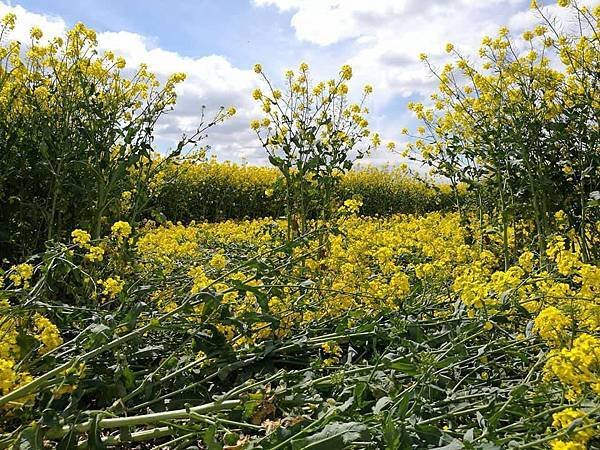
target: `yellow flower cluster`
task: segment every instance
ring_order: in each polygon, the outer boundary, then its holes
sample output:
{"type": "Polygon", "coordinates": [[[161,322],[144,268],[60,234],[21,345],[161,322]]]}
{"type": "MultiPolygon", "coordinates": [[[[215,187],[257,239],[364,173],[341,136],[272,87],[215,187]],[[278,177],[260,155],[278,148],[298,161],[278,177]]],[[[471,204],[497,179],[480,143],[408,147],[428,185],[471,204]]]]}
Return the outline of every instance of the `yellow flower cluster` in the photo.
{"type": "Polygon", "coordinates": [[[37,313],[34,317],[35,327],[37,332],[35,336],[42,344],[42,346],[39,350],[39,354],[45,354],[62,344],[63,342],[58,329],[51,321],[37,313]]]}
{"type": "Polygon", "coordinates": [[[91,238],[90,234],[86,231],[79,229],[77,229],[72,231],[71,235],[73,244],[80,248],[89,250],[84,256],[87,261],[94,262],[99,262],[103,260],[105,251],[103,247],[99,246],[95,246],[91,245],[91,238]]]}
{"type": "Polygon", "coordinates": [[[342,355],[342,349],[337,342],[327,342],[323,344],[322,343],[321,347],[323,351],[328,357],[323,360],[323,366],[330,366],[340,362],[340,359],[342,355]]]}
{"type": "MultiPolygon", "coordinates": [[[[177,164],[166,165],[154,179],[153,183],[157,204],[166,216],[188,221],[205,219],[215,221],[232,218],[279,216],[284,212],[283,200],[285,196],[281,176],[276,168],[222,162],[212,158],[206,161],[198,162],[187,161],[177,164]]],[[[362,198],[364,215],[388,215],[392,213],[421,213],[450,205],[455,199],[450,186],[439,182],[424,183],[411,176],[406,165],[378,167],[358,164],[349,172],[334,171],[333,175],[340,180],[334,197],[342,199],[362,198]]],[[[462,184],[459,188],[461,196],[464,192],[462,184]]]]}
{"type": "Polygon", "coordinates": [[[121,241],[130,236],[132,231],[132,229],[129,223],[124,221],[117,221],[112,225],[111,230],[112,236],[116,238],[117,240],[121,241]]]}
{"type": "Polygon", "coordinates": [[[198,229],[192,224],[188,227],[178,224],[168,223],[165,225],[152,229],[142,230],[142,235],[137,242],[137,251],[140,257],[142,265],[146,264],[152,267],[159,265],[168,273],[172,272],[175,262],[192,258],[198,254],[199,250],[199,243],[197,239],[198,229]]]}
{"type": "Polygon", "coordinates": [[[571,331],[573,327],[573,320],[565,315],[565,313],[559,309],[553,306],[549,306],[542,310],[535,319],[534,324],[534,328],[544,340],[554,346],[559,346],[563,343],[564,339],[571,331]]]}
{"type": "MultiPolygon", "coordinates": [[[[466,233],[460,226],[460,217],[433,213],[423,217],[399,216],[387,219],[373,219],[344,215],[338,222],[340,233],[327,236],[326,243],[316,238],[293,252],[296,257],[307,255],[303,265],[297,266],[291,275],[311,278],[319,281],[314,290],[304,294],[302,304],[298,304],[297,293],[293,288],[283,288],[281,294],[268,299],[269,312],[281,318],[280,327],[274,331],[268,323],[252,324],[252,339],[262,339],[271,335],[286,336],[295,328],[316,320],[348,314],[357,318],[397,309],[410,294],[412,284],[421,276],[433,279],[450,276],[457,266],[469,264],[476,253],[465,244],[466,233]],[[304,308],[305,304],[318,304],[320,308],[304,308]]],[[[261,282],[253,279],[254,273],[251,269],[236,272],[216,281],[226,264],[234,267],[220,249],[233,245],[261,253],[273,250],[285,230],[285,223],[266,219],[250,221],[191,224],[187,226],[170,224],[142,230],[137,245],[139,259],[146,268],[157,267],[167,271],[183,269],[192,282],[192,292],[196,293],[209,289],[223,294],[223,303],[227,305],[234,317],[240,317],[247,313],[259,311],[263,308],[253,290],[239,291],[235,287],[238,282],[260,289],[261,282]],[[216,248],[207,254],[207,248],[216,248]]],[[[232,337],[235,333],[233,327],[223,325],[221,332],[232,337]]],[[[345,207],[355,212],[360,203],[352,199],[345,207]]],[[[236,340],[235,346],[250,343],[248,337],[236,340]]],[[[175,304],[170,300],[161,301],[164,307],[172,309],[175,304]]]]}
{"type": "MultiPolygon", "coordinates": [[[[593,428],[589,428],[582,430],[578,430],[576,426],[574,430],[571,433],[571,439],[567,441],[560,439],[554,439],[550,444],[551,450],[586,450],[588,441],[597,433],[593,428]]],[[[585,412],[581,410],[576,410],[572,408],[567,408],[559,412],[553,414],[553,421],[552,426],[559,430],[567,429],[576,424],[575,421],[579,421],[583,424],[586,416],[585,412]]]]}
{"type": "Polygon", "coordinates": [[[28,288],[28,283],[31,278],[33,274],[33,265],[26,263],[22,263],[13,267],[9,275],[9,279],[15,287],[23,286],[23,288],[28,288]]]}
{"type": "Polygon", "coordinates": [[[564,386],[567,400],[576,401],[588,395],[600,396],[600,339],[596,336],[600,331],[600,267],[583,261],[576,239],[568,244],[566,236],[571,235],[570,231],[565,230],[565,235],[550,239],[546,251],[546,264],[541,268],[534,252],[526,251],[521,254],[516,265],[511,266],[504,270],[497,270],[498,261],[487,251],[477,254],[468,250],[470,262],[456,267],[453,288],[467,306],[473,308],[470,315],[475,315],[477,311],[488,314],[498,311],[501,306],[510,308],[518,304],[534,315],[533,329],[551,348],[544,370],[544,376],[547,381],[557,380],[564,386]]]}
{"type": "Polygon", "coordinates": [[[114,277],[108,277],[107,279],[97,281],[98,285],[102,285],[103,289],[102,294],[108,298],[108,299],[112,299],[119,295],[122,291],[124,286],[124,282],[119,276],[115,275],[114,277]]]}
{"type": "Polygon", "coordinates": [[[362,201],[360,200],[354,199],[344,200],[343,206],[340,207],[339,211],[343,213],[350,214],[358,214],[359,211],[362,205],[362,201]]]}
{"type": "Polygon", "coordinates": [[[102,247],[98,246],[90,246],[88,250],[88,253],[83,257],[87,260],[91,262],[98,262],[103,260],[104,256],[104,250],[102,247]]]}
{"type": "Polygon", "coordinates": [[[584,333],[577,337],[573,342],[571,348],[565,347],[561,349],[555,349],[549,355],[545,368],[545,376],[547,380],[551,379],[555,377],[567,388],[566,398],[570,400],[577,400],[583,395],[590,392],[600,397],[600,338],[584,333]]]}
{"type": "Polygon", "coordinates": [[[80,229],[75,229],[77,230],[72,231],[71,235],[73,244],[74,244],[79,247],[84,248],[88,248],[89,244],[91,240],[91,237],[89,233],[85,231],[80,229]]]}
{"type": "Polygon", "coordinates": [[[216,253],[211,259],[209,263],[213,268],[217,270],[221,270],[225,268],[227,264],[227,258],[221,253],[216,253]]]}
{"type": "MultiPolygon", "coordinates": [[[[27,334],[42,343],[38,351],[42,356],[63,343],[57,327],[50,320],[38,313],[33,316],[33,329],[29,328],[29,323],[23,318],[10,316],[11,306],[7,300],[0,300],[0,394],[5,395],[22,385],[32,381],[32,376],[19,365],[25,355],[18,343],[18,336],[27,334]]],[[[31,395],[17,402],[4,406],[10,408],[31,400],[31,395]]]]}

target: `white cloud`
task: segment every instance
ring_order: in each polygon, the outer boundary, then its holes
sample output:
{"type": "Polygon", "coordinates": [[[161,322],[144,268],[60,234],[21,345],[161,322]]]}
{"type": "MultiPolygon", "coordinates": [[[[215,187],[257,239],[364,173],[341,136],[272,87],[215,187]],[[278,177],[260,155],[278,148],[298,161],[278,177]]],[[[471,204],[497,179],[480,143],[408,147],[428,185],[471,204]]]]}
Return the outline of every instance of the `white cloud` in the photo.
{"type": "MultiPolygon", "coordinates": [[[[174,72],[184,72],[187,76],[186,80],[177,87],[178,101],[173,111],[164,116],[156,128],[157,146],[174,145],[182,134],[193,132],[201,120],[202,106],[206,105],[206,114],[209,119],[220,107],[235,106],[238,112],[235,117],[223,124],[211,129],[206,144],[210,144],[214,152],[222,159],[239,160],[242,156],[253,162],[264,162],[264,158],[254,133],[249,130],[249,120],[258,114],[256,107],[250,96],[250,92],[257,83],[256,76],[251,69],[245,70],[236,67],[225,57],[218,55],[210,55],[197,58],[186,57],[174,52],[165,50],[157,46],[155,39],[126,31],[117,32],[100,32],[97,34],[99,50],[111,50],[126,59],[129,67],[134,68],[143,62],[163,81],[174,72]]],[[[59,17],[44,15],[31,12],[20,6],[11,7],[0,1],[0,17],[11,11],[17,15],[17,26],[8,38],[26,43],[30,42],[29,31],[33,26],[38,26],[45,31],[45,39],[64,34],[68,25],[59,17]]]]}
{"type": "MultiPolygon", "coordinates": [[[[516,36],[540,20],[529,8],[528,0],[249,0],[259,7],[270,7],[291,17],[289,27],[303,46],[286,61],[276,60],[266,52],[260,56],[266,66],[274,67],[306,60],[313,65],[315,77],[329,77],[336,73],[342,64],[351,64],[354,70],[353,91],[360,91],[364,84],[371,84],[376,89],[370,103],[372,128],[381,132],[383,140],[402,140],[398,130],[412,123],[411,115],[397,108],[408,99],[424,99],[435,90],[436,81],[418,57],[421,52],[427,53],[434,65],[441,65],[449,58],[444,51],[446,42],[452,42],[462,54],[475,56],[483,35],[494,35],[500,26],[508,25],[516,36]]],[[[256,75],[249,69],[242,69],[223,55],[209,55],[193,58],[160,48],[157,38],[124,31],[98,33],[99,46],[124,56],[132,68],[144,62],[163,80],[173,72],[185,72],[188,79],[178,87],[179,98],[176,107],[156,128],[157,142],[162,145],[176,142],[181,133],[192,131],[199,122],[203,104],[207,106],[207,114],[221,106],[236,106],[238,113],[236,117],[210,131],[208,140],[220,159],[246,159],[253,163],[265,162],[264,154],[255,136],[248,128],[249,120],[260,115],[249,93],[258,83],[256,75]]],[[[0,0],[0,16],[12,9],[18,16],[17,28],[11,37],[28,43],[30,26],[38,25],[50,36],[64,33],[68,27],[63,18],[33,13],[19,6],[11,7],[0,0]]],[[[399,159],[383,151],[370,156],[370,161],[377,162],[399,159]]],[[[564,20],[565,11],[553,4],[546,10],[564,20]]],[[[579,0],[588,5],[599,4],[600,0],[579,0]]]]}
{"type": "Polygon", "coordinates": [[[48,15],[43,15],[32,13],[28,11],[19,5],[12,7],[0,1],[0,18],[10,12],[16,14],[17,18],[15,29],[6,36],[8,39],[20,41],[24,43],[30,42],[30,31],[32,27],[37,26],[44,31],[46,39],[63,34],[66,27],[64,20],[59,17],[48,15]]]}
{"type": "MultiPolygon", "coordinates": [[[[255,103],[251,100],[250,93],[257,83],[256,74],[251,70],[243,70],[236,67],[224,57],[219,55],[212,55],[196,58],[185,57],[173,52],[156,47],[144,37],[133,33],[121,32],[117,33],[100,33],[98,39],[100,48],[111,49],[124,56],[130,65],[135,67],[142,63],[146,63],[151,71],[163,80],[176,71],[187,74],[186,80],[178,86],[178,100],[174,110],[165,117],[157,129],[157,136],[160,141],[175,142],[182,132],[191,133],[198,125],[201,118],[202,107],[206,105],[206,113],[209,119],[221,107],[235,106],[238,112],[235,117],[223,124],[211,129],[206,143],[210,144],[220,159],[239,159],[241,149],[256,148],[258,144],[254,134],[249,130],[249,121],[257,114],[255,103]]],[[[255,153],[244,151],[253,162],[259,162],[255,153]]]]}
{"type": "MultiPolygon", "coordinates": [[[[290,24],[297,38],[317,47],[312,52],[318,53],[317,49],[335,45],[351,46],[344,61],[335,61],[336,65],[348,62],[354,69],[353,85],[357,86],[368,83],[376,88],[370,105],[373,111],[383,111],[392,101],[398,103],[407,98],[426,99],[435,90],[437,82],[423,62],[419,60],[419,53],[426,53],[434,66],[441,66],[451,58],[445,51],[446,42],[451,42],[464,55],[475,60],[482,37],[486,35],[495,36],[500,26],[510,26],[513,35],[517,36],[540,21],[539,15],[530,9],[530,0],[330,0],[253,0],[255,5],[264,7],[271,6],[291,14],[290,24]]],[[[414,121],[409,115],[397,112],[395,117],[377,117],[371,122],[381,131],[383,139],[402,140],[398,130],[414,121]]],[[[553,3],[543,8],[545,13],[558,19],[565,26],[569,26],[568,11],[553,3]]],[[[594,5],[600,3],[598,0],[583,0],[580,4],[594,5]]],[[[378,153],[371,158],[377,162],[387,156],[378,153]]]]}

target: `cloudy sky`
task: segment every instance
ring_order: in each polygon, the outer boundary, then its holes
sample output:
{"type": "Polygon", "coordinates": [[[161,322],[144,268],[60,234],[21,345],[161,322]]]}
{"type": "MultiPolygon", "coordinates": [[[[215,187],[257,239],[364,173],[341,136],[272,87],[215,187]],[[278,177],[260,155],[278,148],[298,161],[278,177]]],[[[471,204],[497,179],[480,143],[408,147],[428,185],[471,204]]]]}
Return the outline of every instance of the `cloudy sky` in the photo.
{"type": "MultiPolygon", "coordinates": [[[[341,64],[351,64],[355,75],[351,83],[357,92],[366,83],[373,85],[375,92],[370,101],[372,128],[381,133],[384,140],[402,141],[401,128],[414,126],[414,120],[406,109],[407,102],[429,97],[436,84],[418,57],[421,52],[427,53],[433,61],[441,65],[447,57],[444,50],[445,44],[450,41],[465,54],[475,55],[481,38],[487,34],[494,35],[500,26],[508,26],[514,34],[519,34],[538,20],[529,8],[530,0],[144,0],[0,0],[0,17],[11,9],[18,15],[18,26],[13,37],[26,42],[29,28],[36,24],[50,34],[58,34],[80,21],[97,30],[100,47],[113,50],[127,59],[129,66],[146,62],[152,71],[163,77],[182,70],[189,76],[180,88],[178,106],[157,128],[159,150],[165,150],[176,142],[181,133],[193,129],[198,120],[202,104],[214,111],[221,105],[238,108],[237,116],[212,131],[207,141],[219,159],[255,163],[265,163],[264,153],[248,124],[251,119],[261,115],[250,95],[259,80],[251,68],[258,61],[271,78],[280,79],[285,69],[297,67],[300,62],[308,62],[314,77],[326,79],[336,75],[341,64]]],[[[371,156],[369,161],[374,163],[397,162],[400,158],[382,149],[371,156]]]]}

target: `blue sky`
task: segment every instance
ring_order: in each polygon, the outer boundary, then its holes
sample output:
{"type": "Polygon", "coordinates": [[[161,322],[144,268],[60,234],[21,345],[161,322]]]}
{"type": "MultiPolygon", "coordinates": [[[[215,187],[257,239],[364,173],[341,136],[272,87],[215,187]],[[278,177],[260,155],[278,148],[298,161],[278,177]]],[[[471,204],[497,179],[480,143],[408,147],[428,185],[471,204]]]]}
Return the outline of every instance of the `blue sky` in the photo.
{"type": "MultiPolygon", "coordinates": [[[[176,71],[186,72],[189,76],[180,89],[178,106],[157,128],[157,145],[163,150],[173,144],[182,132],[190,131],[198,121],[201,104],[211,110],[231,105],[238,109],[237,116],[211,132],[207,141],[219,159],[265,163],[264,153],[248,126],[249,120],[261,115],[250,95],[259,80],[252,70],[253,63],[260,62],[271,77],[277,79],[285,69],[297,67],[300,62],[308,62],[316,79],[335,76],[343,63],[353,65],[355,75],[350,86],[358,93],[365,83],[373,84],[375,92],[370,102],[372,128],[381,132],[383,139],[404,143],[400,130],[404,127],[415,128],[416,122],[405,108],[408,101],[426,99],[435,89],[435,82],[417,56],[423,51],[438,65],[445,63],[448,57],[444,51],[446,42],[451,42],[465,54],[475,56],[481,38],[487,34],[493,35],[500,26],[509,26],[516,36],[538,21],[529,8],[529,0],[319,0],[126,0],[0,0],[0,15],[11,9],[16,11],[21,28],[16,30],[16,38],[27,36],[29,26],[39,25],[57,35],[80,20],[99,33],[99,45],[123,55],[133,67],[143,61],[162,78],[176,71]]],[[[382,149],[368,158],[371,163],[399,162],[401,158],[382,149]]],[[[552,3],[548,5],[552,13],[561,14],[552,3]]],[[[585,3],[598,4],[598,0],[585,0],[585,3]]]]}
{"type": "Polygon", "coordinates": [[[281,54],[287,51],[298,51],[302,46],[294,37],[294,33],[289,27],[290,13],[279,14],[275,8],[267,8],[257,7],[247,0],[229,0],[225,2],[210,0],[167,1],[119,0],[105,0],[101,2],[92,0],[71,1],[67,0],[23,0],[12,4],[19,4],[28,10],[40,14],[50,14],[62,17],[69,25],[80,21],[97,30],[118,32],[124,30],[136,33],[156,40],[156,44],[165,49],[175,51],[184,56],[197,57],[213,54],[224,55],[240,66],[248,66],[254,64],[256,56],[268,51],[281,54]],[[272,44],[278,45],[275,49],[272,44]]]}

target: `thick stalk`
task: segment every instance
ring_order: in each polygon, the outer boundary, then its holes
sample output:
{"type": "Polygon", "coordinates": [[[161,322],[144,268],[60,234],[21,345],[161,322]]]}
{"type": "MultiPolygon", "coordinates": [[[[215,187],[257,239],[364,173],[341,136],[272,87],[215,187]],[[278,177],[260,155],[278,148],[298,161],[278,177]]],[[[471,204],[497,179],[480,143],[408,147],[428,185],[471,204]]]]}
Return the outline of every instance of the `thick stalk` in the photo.
{"type": "MultiPolygon", "coordinates": [[[[191,418],[193,414],[200,414],[232,409],[241,404],[241,400],[227,400],[220,402],[214,402],[189,408],[135,416],[110,418],[98,420],[97,429],[106,429],[145,425],[174,420],[191,418]]],[[[77,424],[72,427],[68,425],[57,428],[50,429],[44,434],[51,439],[57,439],[69,433],[73,429],[80,434],[89,431],[92,425],[92,418],[90,420],[77,424]]]]}

